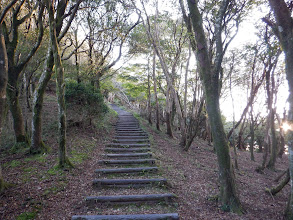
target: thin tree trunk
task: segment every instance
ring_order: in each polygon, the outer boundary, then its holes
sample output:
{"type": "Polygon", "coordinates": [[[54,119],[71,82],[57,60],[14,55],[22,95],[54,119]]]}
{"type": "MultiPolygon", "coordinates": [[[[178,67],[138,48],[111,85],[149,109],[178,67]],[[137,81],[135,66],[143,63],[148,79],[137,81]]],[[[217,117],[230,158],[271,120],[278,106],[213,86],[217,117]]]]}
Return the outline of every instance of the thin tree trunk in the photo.
{"type": "Polygon", "coordinates": [[[187,138],[186,144],[184,148],[185,152],[186,150],[187,152],[198,132],[201,121],[200,118],[202,117],[200,117],[204,104],[204,97],[201,98],[201,99],[197,113],[197,116],[195,117],[196,121],[194,119],[192,115],[191,121],[192,119],[189,129],[189,134],[187,136],[190,138],[187,138]],[[192,127],[195,122],[195,125],[194,129],[190,128],[192,127]],[[192,133],[193,130],[193,134],[192,133]]]}
{"type": "Polygon", "coordinates": [[[254,154],[254,143],[255,139],[254,130],[254,124],[253,109],[252,111],[253,106],[251,106],[250,117],[251,122],[250,123],[250,159],[253,161],[255,161],[254,154]]]}
{"type": "Polygon", "coordinates": [[[187,115],[187,93],[188,81],[188,77],[189,65],[191,54],[191,46],[189,42],[189,55],[187,60],[186,69],[185,76],[184,91],[184,109],[183,113],[184,111],[183,117],[186,125],[187,115]]]}
{"type": "MultiPolygon", "coordinates": [[[[76,73],[76,77],[77,83],[81,83],[81,81],[79,73],[79,69],[78,54],[78,49],[76,49],[74,53],[75,57],[75,63],[76,73]]],[[[78,33],[77,35],[78,30],[77,28],[74,32],[75,42],[76,47],[78,47],[78,33]]]]}
{"type": "MultiPolygon", "coordinates": [[[[270,143],[271,145],[270,141],[271,141],[269,134],[269,122],[267,122],[266,126],[265,136],[264,141],[264,147],[263,160],[261,166],[260,166],[255,170],[258,172],[263,172],[263,171],[265,168],[267,160],[269,148],[270,148],[270,143]]],[[[268,117],[267,121],[270,119],[268,117]]]]}
{"type": "MultiPolygon", "coordinates": [[[[152,43],[155,51],[159,58],[161,66],[162,66],[163,72],[166,77],[167,85],[171,95],[174,99],[176,107],[177,113],[179,119],[181,132],[181,137],[180,146],[184,148],[186,141],[186,133],[185,124],[183,119],[183,115],[182,111],[176,91],[172,83],[171,75],[167,66],[167,64],[165,60],[160,46],[157,37],[155,37],[154,37],[150,31],[150,23],[148,15],[147,18],[147,26],[143,20],[143,24],[147,32],[149,39],[152,43]]],[[[176,56],[174,59],[172,66],[172,73],[176,72],[175,71],[175,68],[178,63],[180,55],[182,45],[178,45],[178,48],[176,52],[176,56]]],[[[144,6],[143,1],[141,1],[142,4],[144,8],[146,14],[146,10],[144,6]]],[[[158,30],[156,30],[156,36],[157,36],[158,32],[158,30]]]]}
{"type": "MultiPolygon", "coordinates": [[[[230,72],[229,77],[230,75],[229,80],[229,84],[231,99],[232,103],[233,115],[233,123],[232,127],[233,125],[232,132],[232,144],[234,152],[234,161],[235,167],[238,171],[239,170],[237,154],[237,150],[236,148],[234,136],[235,128],[235,113],[234,100],[232,90],[232,72],[230,72]]],[[[234,61],[234,56],[233,59],[234,61]]],[[[231,69],[233,69],[232,67],[231,69]]]]}
{"type": "Polygon", "coordinates": [[[171,98],[171,94],[169,86],[168,87],[166,94],[166,119],[167,135],[169,135],[172,139],[173,137],[173,135],[171,123],[171,103],[172,105],[171,98]]]}
{"type": "Polygon", "coordinates": [[[243,138],[243,133],[245,128],[246,120],[246,115],[245,117],[242,124],[241,123],[241,127],[239,131],[237,145],[238,149],[243,151],[243,150],[245,151],[246,150],[244,145],[243,138]]]}
{"type": "Polygon", "coordinates": [[[153,77],[154,89],[154,93],[156,105],[156,127],[159,132],[160,130],[160,121],[159,108],[159,104],[157,94],[157,87],[156,70],[156,54],[154,49],[153,54],[153,77]]]}
{"type": "Polygon", "coordinates": [[[57,89],[58,110],[59,114],[59,126],[58,130],[59,136],[58,134],[59,150],[59,160],[58,164],[60,168],[64,168],[62,167],[68,166],[72,167],[72,165],[66,155],[66,117],[65,96],[64,98],[65,93],[64,70],[62,65],[56,33],[56,22],[54,18],[54,10],[53,6],[50,1],[51,0],[47,0],[47,8],[49,13],[50,31],[50,39],[52,47],[53,55],[54,59],[55,69],[57,89]]]}
{"type": "Polygon", "coordinates": [[[274,85],[274,76],[273,70],[270,74],[270,72],[267,72],[266,79],[266,86],[267,92],[268,106],[269,112],[268,121],[270,128],[271,137],[270,154],[270,159],[267,165],[267,168],[274,170],[275,169],[275,165],[277,154],[277,142],[275,130],[275,113],[274,109],[272,105],[273,105],[274,85]]]}
{"type": "Polygon", "coordinates": [[[148,76],[147,74],[148,84],[148,103],[147,101],[148,109],[147,107],[148,111],[148,120],[150,125],[152,125],[152,114],[151,99],[151,95],[150,80],[150,71],[149,67],[150,61],[148,57],[148,71],[147,69],[148,73],[147,71],[148,76]]]}
{"type": "Polygon", "coordinates": [[[277,113],[276,116],[277,114],[278,123],[279,121],[280,133],[279,149],[278,155],[280,159],[281,158],[282,158],[283,153],[284,155],[285,149],[285,137],[284,128],[283,130],[282,124],[285,122],[286,118],[286,110],[284,110],[283,117],[282,121],[277,113]]]}
{"type": "MultiPolygon", "coordinates": [[[[5,115],[6,95],[6,90],[8,78],[8,60],[7,56],[5,43],[3,33],[2,35],[2,30],[1,21],[0,24],[0,60],[3,62],[0,62],[0,141],[2,136],[3,123],[5,115]]],[[[2,174],[1,163],[0,166],[0,194],[5,188],[5,184],[4,179],[2,174]]]]}
{"type": "Polygon", "coordinates": [[[45,91],[49,81],[50,81],[53,71],[54,59],[51,44],[48,48],[46,60],[44,65],[44,69],[34,93],[33,104],[33,108],[32,129],[31,143],[30,152],[32,154],[36,154],[41,153],[48,150],[48,147],[43,143],[42,136],[42,113],[44,98],[45,91]]]}

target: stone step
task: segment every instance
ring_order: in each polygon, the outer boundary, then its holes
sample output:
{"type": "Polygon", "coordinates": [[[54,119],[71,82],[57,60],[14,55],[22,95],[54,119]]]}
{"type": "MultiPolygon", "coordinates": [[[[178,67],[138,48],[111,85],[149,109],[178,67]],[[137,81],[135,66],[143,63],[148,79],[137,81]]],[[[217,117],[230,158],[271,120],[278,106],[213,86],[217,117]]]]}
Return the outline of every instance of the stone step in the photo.
{"type": "Polygon", "coordinates": [[[154,159],[133,159],[129,160],[103,160],[99,161],[99,164],[114,165],[125,165],[142,164],[153,164],[157,161],[154,159]]]}
{"type": "Polygon", "coordinates": [[[135,157],[144,158],[148,158],[152,157],[152,154],[150,153],[130,153],[126,154],[128,153],[125,153],[121,154],[104,154],[103,156],[110,158],[127,158],[131,157],[131,158],[135,157]]]}
{"type": "Polygon", "coordinates": [[[156,167],[138,167],[136,168],[123,168],[107,169],[97,169],[96,168],[95,173],[100,174],[107,174],[124,173],[138,173],[153,172],[157,172],[158,170],[158,168],[156,167]]]}
{"type": "Polygon", "coordinates": [[[149,142],[149,139],[145,139],[147,138],[143,139],[113,139],[112,141],[115,143],[134,143],[145,142],[149,142]]]}
{"type": "Polygon", "coordinates": [[[105,145],[107,146],[105,147],[113,147],[111,148],[115,147],[122,148],[126,148],[141,147],[150,147],[150,144],[146,143],[141,144],[137,143],[122,144],[120,143],[110,143],[105,145]]]}
{"type": "Polygon", "coordinates": [[[106,152],[124,153],[129,152],[147,152],[151,150],[150,148],[106,148],[105,151],[106,152]]]}
{"type": "Polygon", "coordinates": [[[159,185],[159,186],[163,185],[167,183],[167,180],[162,178],[157,178],[155,179],[97,179],[93,180],[93,185],[96,187],[139,187],[149,185],[159,185]]]}
{"type": "Polygon", "coordinates": [[[142,136],[138,135],[140,136],[135,135],[131,136],[129,135],[125,136],[123,135],[120,135],[112,137],[115,139],[140,139],[147,138],[147,136],[142,136]]]}
{"type": "Polygon", "coordinates": [[[127,128],[116,128],[116,131],[119,132],[123,131],[130,132],[142,132],[144,131],[140,128],[133,129],[127,128]]]}
{"type": "Polygon", "coordinates": [[[117,132],[116,130],[116,133],[123,133],[121,134],[126,133],[132,133],[130,134],[136,133],[143,134],[147,134],[145,131],[141,130],[139,131],[119,131],[117,132]]]}
{"type": "Polygon", "coordinates": [[[128,125],[137,125],[141,124],[137,121],[119,121],[114,125],[118,126],[116,125],[123,125],[121,126],[128,125]]]}
{"type": "Polygon", "coordinates": [[[147,195],[127,195],[107,196],[89,196],[85,198],[86,202],[89,204],[95,203],[114,204],[132,203],[145,202],[167,202],[165,203],[173,202],[171,201],[177,197],[173,194],[149,194],[147,195]]]}
{"type": "Polygon", "coordinates": [[[117,126],[118,124],[121,125],[134,125],[132,124],[139,125],[140,124],[139,121],[131,120],[118,120],[116,123],[117,126]]]}
{"type": "Polygon", "coordinates": [[[119,136],[135,136],[148,137],[148,134],[144,132],[116,132],[116,135],[119,136]]]}
{"type": "Polygon", "coordinates": [[[139,125],[116,125],[115,128],[118,129],[136,129],[140,128],[139,125]]]}
{"type": "Polygon", "coordinates": [[[143,214],[123,215],[80,215],[72,216],[71,220],[179,220],[179,215],[176,213],[168,213],[166,214],[143,214]]]}

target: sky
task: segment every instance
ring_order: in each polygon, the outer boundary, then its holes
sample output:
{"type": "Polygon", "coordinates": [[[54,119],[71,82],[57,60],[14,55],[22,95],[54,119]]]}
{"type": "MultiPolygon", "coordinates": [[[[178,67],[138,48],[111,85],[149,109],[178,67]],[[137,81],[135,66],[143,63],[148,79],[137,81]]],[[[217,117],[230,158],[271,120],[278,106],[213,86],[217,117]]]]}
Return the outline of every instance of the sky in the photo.
{"type": "MultiPolygon", "coordinates": [[[[255,8],[250,14],[246,20],[240,26],[239,32],[231,44],[230,49],[236,48],[240,48],[244,45],[249,42],[254,44],[257,40],[256,34],[257,30],[255,27],[255,22],[262,22],[261,19],[263,17],[268,13],[269,9],[264,7],[262,8],[255,8]]],[[[233,93],[235,112],[235,117],[236,121],[241,117],[242,112],[245,107],[247,102],[246,97],[247,97],[246,92],[243,88],[232,88],[233,93]]],[[[282,86],[280,86],[276,105],[277,109],[277,113],[281,116],[283,112],[285,107],[287,107],[287,99],[289,94],[288,89],[288,85],[285,79],[282,86]]],[[[224,99],[220,99],[220,105],[222,113],[229,121],[233,119],[233,114],[232,101],[230,95],[224,99]]],[[[265,101],[266,97],[264,93],[260,91],[260,96],[258,99],[258,104],[256,104],[255,108],[261,111],[262,117],[267,115],[266,109],[267,110],[265,101]]],[[[283,63],[283,56],[281,56],[279,63],[283,63]]]]}

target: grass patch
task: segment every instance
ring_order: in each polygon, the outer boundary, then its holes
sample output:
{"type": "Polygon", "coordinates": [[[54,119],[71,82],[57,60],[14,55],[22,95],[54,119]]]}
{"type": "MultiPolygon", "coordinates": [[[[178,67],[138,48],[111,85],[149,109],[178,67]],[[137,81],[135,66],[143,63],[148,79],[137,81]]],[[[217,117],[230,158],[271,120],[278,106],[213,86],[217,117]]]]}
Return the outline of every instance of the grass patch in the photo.
{"type": "Polygon", "coordinates": [[[33,167],[25,167],[27,168],[23,168],[23,172],[28,173],[29,173],[33,172],[37,170],[37,168],[33,167]]]}
{"type": "Polygon", "coordinates": [[[52,176],[54,176],[58,174],[62,174],[62,170],[57,166],[59,165],[57,165],[53,167],[48,170],[47,173],[48,174],[52,176]]]}
{"type": "Polygon", "coordinates": [[[13,168],[18,167],[22,164],[21,163],[19,160],[13,160],[4,164],[3,165],[4,168],[9,167],[13,168]]]}
{"type": "Polygon", "coordinates": [[[46,161],[46,159],[48,155],[46,154],[37,154],[35,155],[34,155],[30,157],[24,159],[24,161],[28,162],[37,161],[41,163],[45,163],[46,161]]]}
{"type": "Polygon", "coordinates": [[[24,220],[35,219],[37,215],[37,213],[35,212],[25,212],[16,217],[16,220],[24,220]]]}
{"type": "Polygon", "coordinates": [[[10,150],[10,153],[14,154],[17,153],[24,153],[28,152],[29,148],[29,145],[27,143],[23,142],[19,142],[18,144],[18,142],[14,144],[10,150]]]}
{"type": "Polygon", "coordinates": [[[43,191],[43,196],[54,195],[58,193],[59,192],[64,191],[66,186],[67,186],[67,183],[63,182],[60,182],[58,185],[50,187],[50,188],[45,189],[44,193],[43,191]]]}
{"type": "Polygon", "coordinates": [[[86,153],[79,153],[74,150],[73,149],[74,153],[72,153],[72,155],[70,159],[72,163],[73,162],[75,164],[79,164],[88,159],[89,157],[90,156],[86,153]]]}

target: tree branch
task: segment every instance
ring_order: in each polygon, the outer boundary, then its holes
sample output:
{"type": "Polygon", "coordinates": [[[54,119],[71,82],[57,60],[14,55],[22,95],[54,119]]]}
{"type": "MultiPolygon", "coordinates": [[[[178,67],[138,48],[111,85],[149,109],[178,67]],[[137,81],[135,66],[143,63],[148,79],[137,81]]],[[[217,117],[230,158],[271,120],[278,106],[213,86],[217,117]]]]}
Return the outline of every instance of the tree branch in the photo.
{"type": "Polygon", "coordinates": [[[18,0],[14,0],[10,2],[3,10],[0,16],[0,25],[1,25],[6,15],[9,10],[17,1],[18,0]]]}

